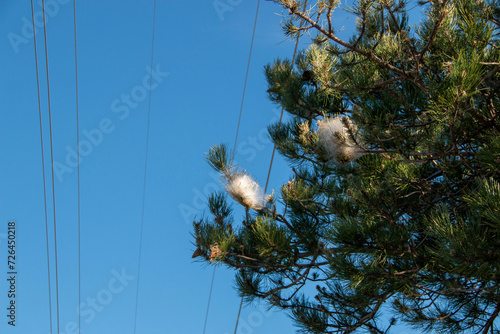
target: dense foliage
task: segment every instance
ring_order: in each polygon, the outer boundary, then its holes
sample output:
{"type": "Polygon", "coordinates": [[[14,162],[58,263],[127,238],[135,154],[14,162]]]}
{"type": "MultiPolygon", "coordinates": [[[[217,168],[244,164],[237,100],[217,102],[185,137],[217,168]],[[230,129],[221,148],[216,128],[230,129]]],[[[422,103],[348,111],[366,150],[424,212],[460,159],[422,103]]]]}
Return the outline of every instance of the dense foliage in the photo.
{"type": "Polygon", "coordinates": [[[500,125],[498,110],[500,103],[500,4],[493,0],[437,0],[414,2],[391,0],[360,0],[348,10],[356,15],[356,34],[348,41],[339,38],[335,29],[335,12],[347,7],[339,1],[315,1],[275,0],[289,16],[283,23],[285,34],[295,38],[300,34],[312,36],[311,45],[299,54],[294,64],[287,60],[277,60],[265,68],[270,100],[284,107],[290,117],[286,123],[270,125],[269,132],[279,152],[290,161],[292,177],[275,196],[264,197],[258,185],[246,172],[231,164],[231,154],[223,145],[213,146],[208,155],[209,163],[222,174],[228,195],[246,208],[246,219],[240,223],[232,222],[230,205],[225,194],[212,194],[208,206],[213,217],[194,222],[195,255],[208,262],[223,263],[236,270],[239,292],[248,300],[264,298],[270,305],[287,310],[304,333],[344,333],[355,332],[385,333],[396,321],[418,329],[447,333],[500,333],[495,321],[500,312],[500,125]],[[426,13],[415,27],[409,24],[408,10],[426,13]]]}

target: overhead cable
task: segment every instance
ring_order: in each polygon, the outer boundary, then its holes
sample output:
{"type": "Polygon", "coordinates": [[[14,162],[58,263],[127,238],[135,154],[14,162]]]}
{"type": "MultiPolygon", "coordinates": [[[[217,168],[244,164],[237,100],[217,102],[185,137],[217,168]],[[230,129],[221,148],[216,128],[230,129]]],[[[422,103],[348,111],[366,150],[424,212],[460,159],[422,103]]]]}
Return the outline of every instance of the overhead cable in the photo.
{"type": "MultiPolygon", "coordinates": [[[[46,190],[46,179],[45,166],[44,151],[43,134],[42,115],[41,108],[40,85],[38,63],[37,47],[36,38],[36,33],[33,37],[34,41],[34,48],[35,64],[37,84],[38,107],[39,115],[40,138],[41,148],[42,171],[43,183],[44,204],[45,220],[46,242],[47,268],[48,280],[49,314],[50,333],[53,334],[52,313],[52,306],[50,264],[49,238],[48,225],[47,199],[46,190]]],[[[32,21],[33,31],[35,31],[34,11],[33,0],[31,0],[31,7],[32,21]]]]}
{"type": "MultiPolygon", "coordinates": [[[[270,175],[272,168],[276,148],[276,144],[274,144],[273,149],[272,155],[269,168],[265,186],[264,193],[268,192],[267,191],[270,175]]],[[[234,334],[238,333],[237,332],[239,321],[240,316],[244,298],[243,299],[243,295],[240,302],[240,304],[235,327],[234,334]]],[[[299,42],[300,36],[300,31],[296,41],[293,55],[292,60],[292,70],[295,63],[296,54],[299,42]]],[[[284,107],[282,107],[279,122],[279,124],[281,124],[283,115],[284,107]]],[[[304,3],[304,8],[303,10],[304,12],[307,5],[307,0],[304,3]]],[[[301,19],[300,27],[302,27],[302,21],[301,19]]]]}
{"type": "MultiPolygon", "coordinates": [[[[136,295],[134,317],[134,334],[136,333],[137,325],[138,305],[140,278],[141,271],[142,253],[143,234],[144,218],[145,207],[146,187],[147,173],[148,161],[149,141],[150,125],[151,105],[152,83],[152,76],[150,76],[149,88],[148,107],[147,122],[146,139],[144,171],[143,185],[142,204],[141,216],[140,231],[139,253],[138,264],[138,271],[137,280],[136,295]]],[[[153,7],[153,23],[152,32],[151,55],[151,62],[150,68],[154,68],[153,67],[155,36],[156,12],[156,0],[154,0],[153,7]]]]}
{"type": "Polygon", "coordinates": [[[260,4],[260,0],[258,0],[257,5],[252,36],[249,54],[245,77],[243,90],[241,103],[240,108],[238,121],[237,126],[233,151],[233,155],[231,161],[233,160],[236,153],[236,147],[237,145],[240,126],[245,95],[248,77],[251,60],[253,46],[258,16],[260,4]]]}
{"type": "MultiPolygon", "coordinates": [[[[78,72],[77,49],[77,35],[76,12],[76,0],[73,0],[73,8],[74,30],[74,43],[75,65],[75,89],[76,111],[76,131],[77,153],[77,211],[78,243],[78,305],[81,305],[81,224],[80,185],[80,156],[79,123],[79,107],[78,72]]],[[[81,311],[79,306],[78,309],[78,333],[81,333],[81,311]]]]}
{"type": "Polygon", "coordinates": [[[56,207],[55,183],[54,180],[54,169],[53,146],[52,121],[50,93],[48,57],[47,40],[46,18],[45,11],[45,2],[46,1],[42,0],[42,10],[43,20],[44,36],[45,58],[47,85],[48,110],[49,120],[49,129],[51,165],[52,187],[53,214],[54,228],[54,235],[55,257],[55,274],[56,296],[56,314],[57,334],[59,334],[59,305],[58,282],[57,240],[56,207]]]}
{"type": "MultiPolygon", "coordinates": [[[[232,165],[237,149],[237,145],[240,126],[245,95],[248,78],[249,71],[251,60],[256,28],[259,11],[260,5],[260,0],[258,0],[257,5],[251,42],[245,77],[240,108],[235,138],[234,143],[233,153],[231,159],[231,163],[232,165]]],[[[215,277],[215,273],[216,267],[214,267],[214,271],[212,279],[212,282],[209,294],[209,298],[207,308],[203,334],[205,331],[208,319],[208,313],[210,305],[212,292],[213,288],[213,278],[215,277]]],[[[241,312],[241,304],[240,302],[239,312],[241,312]]],[[[238,327],[238,319],[235,326],[238,327]]],[[[237,318],[239,319],[239,313],[237,318]]]]}

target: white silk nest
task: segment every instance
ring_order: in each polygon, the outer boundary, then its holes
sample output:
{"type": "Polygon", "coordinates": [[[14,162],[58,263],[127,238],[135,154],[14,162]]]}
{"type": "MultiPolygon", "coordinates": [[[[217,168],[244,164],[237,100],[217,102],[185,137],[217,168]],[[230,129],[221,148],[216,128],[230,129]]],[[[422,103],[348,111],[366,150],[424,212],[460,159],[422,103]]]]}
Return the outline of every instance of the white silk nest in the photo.
{"type": "Polygon", "coordinates": [[[346,123],[350,127],[352,132],[355,130],[347,117],[337,117],[318,121],[318,131],[319,143],[326,153],[328,159],[338,165],[343,165],[356,159],[365,154],[363,150],[357,146],[350,136],[348,127],[346,127],[346,123]]]}
{"type": "Polygon", "coordinates": [[[262,209],[264,200],[263,192],[261,187],[252,177],[245,173],[241,172],[235,172],[226,176],[226,183],[225,188],[230,197],[245,207],[256,210],[262,209]]]}

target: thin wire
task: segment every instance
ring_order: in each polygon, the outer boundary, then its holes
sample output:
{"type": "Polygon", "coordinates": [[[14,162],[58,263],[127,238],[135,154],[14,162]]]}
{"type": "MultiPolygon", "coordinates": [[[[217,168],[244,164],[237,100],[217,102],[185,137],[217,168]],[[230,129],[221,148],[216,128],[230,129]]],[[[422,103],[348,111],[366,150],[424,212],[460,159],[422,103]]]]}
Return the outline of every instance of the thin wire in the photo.
{"type": "MultiPolygon", "coordinates": [[[[268,192],[267,191],[268,186],[272,167],[274,159],[276,148],[276,144],[274,144],[269,168],[265,186],[264,193],[268,192]]],[[[292,69],[295,63],[296,54],[299,42],[300,36],[300,32],[297,38],[293,55],[292,60],[292,69]]],[[[279,125],[281,125],[284,109],[284,107],[282,107],[279,121],[279,125]]],[[[307,0],[304,3],[303,11],[305,11],[307,4],[307,0]]],[[[303,23],[302,19],[299,27],[301,28],[303,23]]]]}
{"type": "MultiPolygon", "coordinates": [[[[276,148],[276,144],[274,144],[271,160],[268,172],[265,188],[264,193],[268,192],[267,191],[268,184],[272,167],[276,148]]],[[[234,334],[238,333],[237,332],[238,325],[242,307],[243,303],[243,295],[240,302],[240,304],[237,319],[235,327],[234,334]]],[[[297,38],[293,55],[292,60],[292,66],[294,65],[295,61],[296,54],[300,37],[300,33],[297,37],[297,38]]],[[[279,124],[281,124],[282,119],[283,115],[284,107],[282,107],[281,113],[280,115],[279,124]]],[[[307,0],[304,3],[304,8],[303,10],[304,12],[307,5],[307,0]]],[[[302,25],[302,20],[300,26],[301,27],[302,25]]]]}
{"type": "Polygon", "coordinates": [[[240,302],[238,314],[236,323],[235,328],[234,334],[236,334],[239,322],[239,320],[241,313],[243,302],[243,297],[242,297],[240,302]]]}
{"type": "Polygon", "coordinates": [[[258,15],[259,12],[260,0],[258,0],[257,5],[256,13],[255,17],[253,30],[251,44],[249,54],[244,85],[242,96],[241,104],[240,106],[239,117],[237,125],[237,129],[235,139],[232,158],[231,157],[231,162],[232,162],[236,153],[236,149],[238,138],[240,125],[245,95],[250,64],[251,62],[252,51],[253,47],[255,34],[258,15]]]}
{"type": "MultiPolygon", "coordinates": [[[[47,265],[48,281],[49,307],[49,313],[50,333],[52,334],[52,307],[51,288],[50,265],[49,237],[48,232],[48,217],[47,206],[46,185],[46,181],[44,153],[43,134],[42,117],[41,108],[40,85],[38,63],[37,47],[36,38],[36,34],[34,34],[34,50],[36,71],[37,85],[38,107],[39,114],[40,132],[41,151],[42,169],[43,179],[44,201],[45,220],[46,240],[47,265]]],[[[34,11],[33,0],[31,0],[31,9],[32,17],[33,31],[35,31],[34,11]]]]}
{"type": "MultiPolygon", "coordinates": [[[[231,164],[234,159],[235,153],[236,155],[236,150],[240,126],[243,107],[248,77],[253,47],[257,22],[260,4],[260,0],[258,0],[257,5],[252,36],[247,65],[241,102],[237,127],[234,144],[233,153],[231,159],[231,164]]],[[[214,267],[214,271],[212,279],[212,282],[209,294],[209,298],[207,308],[205,321],[204,325],[204,329],[203,334],[205,331],[208,319],[208,315],[213,287],[213,278],[215,274],[216,267],[214,267]]],[[[240,312],[241,310],[241,304],[240,306],[240,312]]]]}
{"type": "MultiPolygon", "coordinates": [[[[138,265],[138,275],[136,291],[135,309],[134,324],[134,334],[136,333],[137,323],[138,303],[140,280],[141,267],[142,253],[143,229],[144,223],[145,201],[146,191],[147,169],[149,141],[150,125],[151,104],[152,82],[152,76],[150,76],[149,91],[148,111],[147,124],[146,145],[145,162],[142,201],[142,210],[141,214],[140,235],[139,254],[138,265]]],[[[156,11],[156,0],[154,0],[153,9],[153,28],[152,35],[151,58],[151,63],[150,68],[153,69],[154,49],[155,33],[156,11]]]]}
{"type": "MultiPolygon", "coordinates": [[[[259,12],[260,0],[259,0],[257,4],[256,14],[255,17],[253,30],[250,50],[245,79],[244,87],[242,97],[238,122],[233,151],[233,155],[231,161],[232,162],[236,153],[236,149],[238,138],[239,131],[241,120],[242,112],[244,101],[249,70],[252,52],[255,34],[257,21],[259,12]]],[[[240,302],[238,314],[235,326],[235,334],[237,330],[243,302],[243,296],[240,302]]]]}
{"type": "Polygon", "coordinates": [[[53,211],[54,219],[54,234],[55,256],[55,272],[56,294],[56,307],[57,315],[56,313],[57,325],[57,333],[59,334],[59,306],[58,283],[58,272],[57,249],[57,239],[56,216],[56,205],[54,177],[54,170],[53,147],[53,138],[52,131],[50,95],[49,76],[48,57],[47,44],[46,21],[45,9],[44,0],[42,0],[42,10],[43,16],[44,36],[45,58],[47,85],[48,105],[49,125],[51,161],[52,188],[53,211]]]}
{"type": "MultiPolygon", "coordinates": [[[[257,22],[259,11],[260,4],[260,0],[258,0],[257,5],[252,36],[247,65],[241,102],[237,127],[234,144],[233,153],[231,159],[231,164],[234,159],[236,153],[236,149],[237,145],[243,107],[249,71],[254,41],[257,22]]],[[[208,317],[208,313],[210,305],[211,298],[213,286],[213,279],[212,277],[212,282],[209,294],[209,299],[207,307],[204,329],[203,333],[205,333],[208,317]]],[[[237,327],[240,314],[241,310],[241,302],[240,304],[238,318],[236,324],[236,329],[237,327]]],[[[216,266],[214,269],[213,278],[215,276],[215,272],[216,266]]]]}
{"type": "Polygon", "coordinates": [[[207,307],[205,320],[204,325],[203,334],[205,334],[206,328],[207,323],[208,319],[209,310],[211,299],[213,287],[215,274],[216,269],[215,265],[214,267],[211,284],[209,296],[207,307]]]}
{"type": "Polygon", "coordinates": [[[81,333],[81,312],[80,308],[81,302],[81,226],[80,191],[80,170],[79,135],[79,105],[78,82],[78,73],[77,50],[77,36],[76,13],[76,0],[73,0],[74,31],[75,71],[75,80],[76,112],[76,130],[77,152],[77,199],[78,213],[77,211],[78,219],[78,306],[78,333],[81,333]]]}
{"type": "MultiPolygon", "coordinates": [[[[241,313],[243,303],[244,299],[244,296],[242,295],[240,302],[237,318],[235,326],[234,334],[238,333],[237,332],[239,321],[239,320],[241,313]]],[[[247,223],[250,220],[249,215],[248,209],[245,210],[246,218],[247,223]]]]}

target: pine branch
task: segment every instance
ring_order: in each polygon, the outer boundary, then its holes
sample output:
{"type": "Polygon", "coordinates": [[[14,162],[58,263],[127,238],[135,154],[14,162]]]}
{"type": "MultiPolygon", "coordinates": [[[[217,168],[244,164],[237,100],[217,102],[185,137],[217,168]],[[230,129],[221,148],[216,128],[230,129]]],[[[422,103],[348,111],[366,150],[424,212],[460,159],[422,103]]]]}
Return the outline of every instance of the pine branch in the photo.
{"type": "Polygon", "coordinates": [[[428,87],[414,77],[410,76],[411,73],[416,73],[416,70],[413,70],[408,73],[400,69],[381,59],[373,54],[373,50],[367,51],[364,50],[339,38],[332,33],[326,30],[320,25],[309,17],[303,13],[286,5],[284,6],[291,11],[292,15],[293,14],[304,20],[324,35],[338,44],[343,46],[351,51],[361,55],[373,61],[383,68],[392,71],[392,72],[413,82],[423,90],[427,92],[428,87]]]}

